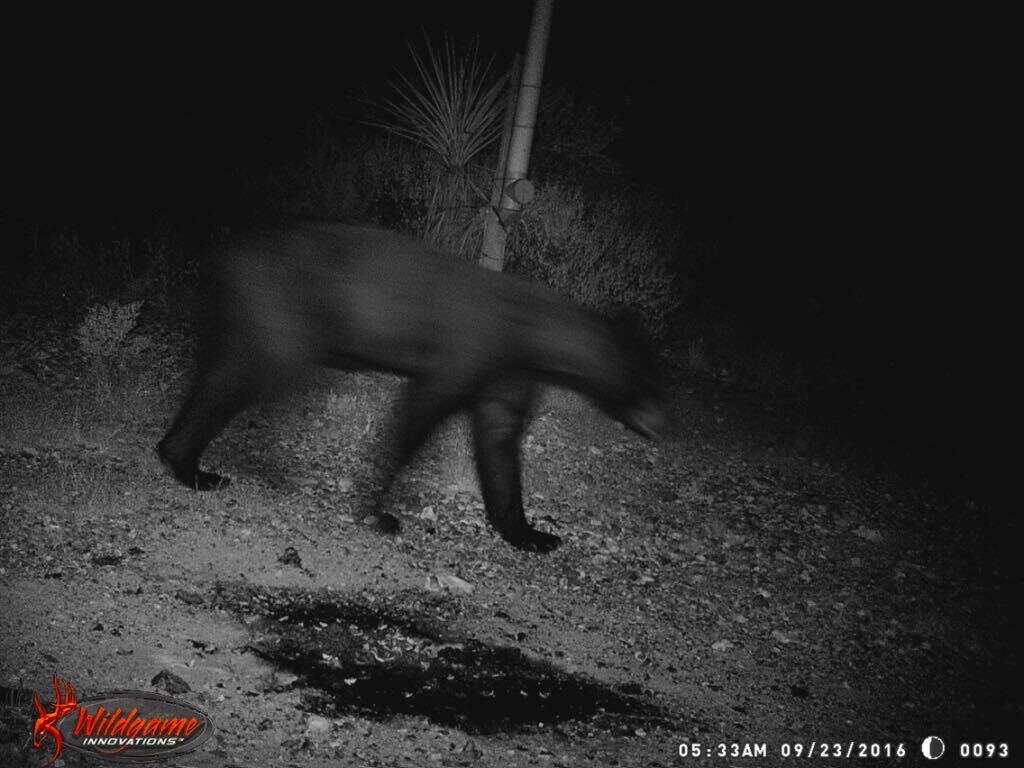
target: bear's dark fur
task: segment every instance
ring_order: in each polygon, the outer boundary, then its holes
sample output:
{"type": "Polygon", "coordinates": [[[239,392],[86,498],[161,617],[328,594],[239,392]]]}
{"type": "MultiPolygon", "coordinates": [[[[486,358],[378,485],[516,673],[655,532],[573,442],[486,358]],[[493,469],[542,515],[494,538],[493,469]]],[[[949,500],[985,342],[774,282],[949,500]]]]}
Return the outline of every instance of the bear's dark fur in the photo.
{"type": "MultiPolygon", "coordinates": [[[[536,384],[545,382],[568,387],[591,397],[608,414],[648,438],[661,434],[666,422],[654,383],[653,358],[633,335],[535,284],[440,256],[414,240],[377,228],[329,224],[309,224],[241,237],[224,249],[218,266],[220,283],[212,333],[190,395],[156,450],[178,481],[198,490],[218,488],[226,479],[198,468],[200,454],[235,414],[261,396],[284,387],[309,363],[347,369],[369,369],[393,372],[409,379],[391,456],[385,461],[377,507],[400,469],[444,417],[461,410],[471,411],[479,477],[488,520],[512,546],[544,552],[558,546],[559,538],[530,527],[522,508],[519,457],[520,441],[536,384]]],[[[397,531],[398,521],[375,507],[375,521],[380,530],[397,531]]]]}

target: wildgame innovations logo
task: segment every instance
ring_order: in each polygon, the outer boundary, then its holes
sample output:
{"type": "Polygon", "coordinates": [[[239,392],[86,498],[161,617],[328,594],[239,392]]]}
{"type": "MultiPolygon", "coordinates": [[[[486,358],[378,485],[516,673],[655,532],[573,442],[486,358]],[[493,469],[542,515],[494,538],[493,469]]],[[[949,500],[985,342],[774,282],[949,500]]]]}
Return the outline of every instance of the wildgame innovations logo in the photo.
{"type": "Polygon", "coordinates": [[[33,748],[53,750],[46,766],[54,764],[65,748],[104,759],[109,762],[140,763],[173,758],[194,751],[209,739],[213,732],[213,722],[205,712],[192,704],[157,693],[138,691],[117,691],[79,699],[72,683],[53,675],[53,702],[47,706],[38,692],[33,696],[37,716],[33,729],[33,748]]]}

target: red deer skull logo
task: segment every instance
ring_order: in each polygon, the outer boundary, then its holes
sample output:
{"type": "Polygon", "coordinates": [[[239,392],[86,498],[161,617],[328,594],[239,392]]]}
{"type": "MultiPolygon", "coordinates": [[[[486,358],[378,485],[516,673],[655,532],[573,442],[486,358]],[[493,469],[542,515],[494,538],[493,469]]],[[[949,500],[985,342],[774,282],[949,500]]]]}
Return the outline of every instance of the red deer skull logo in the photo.
{"type": "Polygon", "coordinates": [[[37,692],[34,696],[34,704],[39,714],[36,720],[33,730],[33,747],[40,750],[47,735],[54,739],[54,752],[47,766],[52,765],[59,757],[63,748],[63,736],[56,726],[66,716],[75,709],[78,703],[75,689],[69,682],[53,675],[54,697],[53,710],[48,712],[37,692]]]}

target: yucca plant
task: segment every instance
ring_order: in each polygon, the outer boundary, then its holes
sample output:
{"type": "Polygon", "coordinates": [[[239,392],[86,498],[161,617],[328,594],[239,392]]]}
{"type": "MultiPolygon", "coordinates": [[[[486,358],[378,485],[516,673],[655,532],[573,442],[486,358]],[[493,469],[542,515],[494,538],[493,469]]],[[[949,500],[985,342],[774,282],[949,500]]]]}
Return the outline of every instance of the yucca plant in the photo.
{"type": "Polygon", "coordinates": [[[411,44],[409,49],[418,77],[414,79],[400,73],[398,82],[393,84],[394,98],[382,98],[377,104],[386,116],[375,123],[391,132],[424,146],[433,152],[450,168],[461,169],[500,136],[503,105],[500,100],[506,81],[505,77],[496,78],[489,86],[491,62],[483,63],[479,57],[477,44],[473,43],[463,52],[458,52],[451,40],[446,38],[441,51],[436,50],[425,37],[426,56],[421,55],[411,44]]]}
{"type": "Polygon", "coordinates": [[[478,220],[477,209],[486,202],[489,173],[473,165],[473,161],[500,136],[504,105],[502,98],[508,77],[492,77],[491,60],[482,62],[476,42],[460,51],[448,37],[439,50],[424,38],[424,54],[409,46],[416,75],[398,74],[398,80],[392,84],[393,95],[373,102],[380,115],[370,123],[393,134],[425,148],[438,163],[438,172],[426,205],[426,216],[417,233],[440,244],[453,245],[466,240],[466,230],[478,220]]]}

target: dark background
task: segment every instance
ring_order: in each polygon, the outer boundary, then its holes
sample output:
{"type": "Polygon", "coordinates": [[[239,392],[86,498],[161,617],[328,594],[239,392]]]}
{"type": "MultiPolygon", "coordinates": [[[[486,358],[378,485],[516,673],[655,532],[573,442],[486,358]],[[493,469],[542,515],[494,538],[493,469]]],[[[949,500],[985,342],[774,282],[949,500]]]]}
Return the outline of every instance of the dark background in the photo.
{"type": "MultiPolygon", "coordinates": [[[[715,245],[714,256],[693,269],[691,312],[736,317],[757,342],[783,349],[821,381],[813,412],[864,447],[975,497],[991,495],[993,437],[1004,420],[1000,365],[1012,348],[1003,261],[1010,258],[996,234],[1004,206],[996,206],[1011,99],[999,80],[1009,58],[998,19],[909,14],[736,12],[714,15],[659,6],[618,7],[556,0],[545,85],[559,85],[591,100],[624,129],[612,152],[630,176],[684,202],[688,237],[715,245]]],[[[462,41],[474,35],[502,70],[525,41],[532,4],[379,3],[373,9],[324,17],[244,19],[179,18],[41,19],[15,30],[7,58],[8,190],[4,224],[20,235],[40,227],[143,232],[156,226],[186,229],[245,217],[239,209],[238,170],[255,173],[298,155],[311,118],[325,115],[339,131],[353,115],[353,96],[380,93],[395,67],[407,64],[406,42],[448,33],[462,41]]]]}

